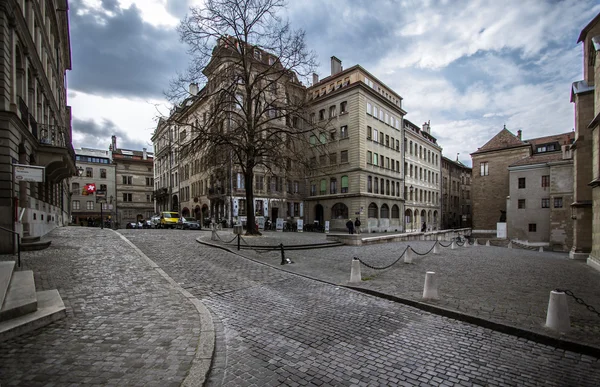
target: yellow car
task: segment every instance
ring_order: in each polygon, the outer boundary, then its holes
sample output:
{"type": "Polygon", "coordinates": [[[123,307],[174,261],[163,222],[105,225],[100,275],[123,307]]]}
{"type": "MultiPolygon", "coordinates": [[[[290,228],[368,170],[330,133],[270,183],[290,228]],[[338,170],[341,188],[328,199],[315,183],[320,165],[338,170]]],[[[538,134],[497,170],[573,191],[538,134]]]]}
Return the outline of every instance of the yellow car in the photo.
{"type": "Polygon", "coordinates": [[[160,228],[175,228],[177,224],[180,217],[178,213],[176,212],[170,212],[166,211],[160,213],[160,228]]]}

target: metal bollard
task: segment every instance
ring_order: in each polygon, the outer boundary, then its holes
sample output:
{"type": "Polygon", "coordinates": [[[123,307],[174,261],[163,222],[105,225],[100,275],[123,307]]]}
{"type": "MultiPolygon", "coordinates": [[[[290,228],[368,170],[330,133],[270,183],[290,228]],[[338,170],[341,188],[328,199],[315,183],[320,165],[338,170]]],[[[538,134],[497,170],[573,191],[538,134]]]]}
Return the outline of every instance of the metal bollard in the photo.
{"type": "Polygon", "coordinates": [[[560,292],[553,290],[550,295],[545,326],[560,333],[568,332],[570,328],[570,318],[566,295],[564,292],[560,292]]]}
{"type": "Polygon", "coordinates": [[[435,300],[439,299],[438,288],[438,284],[437,277],[435,272],[426,272],[423,295],[423,300],[435,300]]]}
{"type": "Polygon", "coordinates": [[[409,245],[405,251],[404,258],[404,263],[408,264],[412,263],[412,249],[409,245]]]}
{"type": "Polygon", "coordinates": [[[284,265],[288,262],[287,261],[285,257],[284,247],[283,243],[280,244],[281,258],[281,265],[284,265]]]}
{"type": "Polygon", "coordinates": [[[361,272],[360,261],[355,256],[352,261],[351,268],[350,284],[351,283],[357,283],[362,281],[361,272]]]}
{"type": "Polygon", "coordinates": [[[237,237],[237,248],[238,252],[240,250],[240,246],[241,234],[238,234],[237,237]]]}

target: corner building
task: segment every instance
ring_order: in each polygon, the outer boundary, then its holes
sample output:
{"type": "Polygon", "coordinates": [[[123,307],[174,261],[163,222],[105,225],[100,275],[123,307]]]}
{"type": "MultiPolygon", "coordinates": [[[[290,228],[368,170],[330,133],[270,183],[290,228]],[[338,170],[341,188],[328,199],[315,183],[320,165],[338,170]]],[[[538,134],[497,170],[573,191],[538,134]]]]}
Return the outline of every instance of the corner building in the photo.
{"type": "Polygon", "coordinates": [[[331,57],[331,75],[319,81],[315,74],[313,84],[307,91],[307,96],[311,101],[310,120],[324,128],[322,132],[312,134],[310,141],[312,156],[311,163],[314,167],[307,177],[309,184],[309,191],[305,201],[305,222],[322,224],[329,220],[331,230],[345,230],[346,220],[360,218],[363,232],[378,231],[405,231],[402,216],[404,212],[404,195],[403,118],[406,113],[402,108],[402,98],[358,64],[343,71],[340,59],[331,57]]]}

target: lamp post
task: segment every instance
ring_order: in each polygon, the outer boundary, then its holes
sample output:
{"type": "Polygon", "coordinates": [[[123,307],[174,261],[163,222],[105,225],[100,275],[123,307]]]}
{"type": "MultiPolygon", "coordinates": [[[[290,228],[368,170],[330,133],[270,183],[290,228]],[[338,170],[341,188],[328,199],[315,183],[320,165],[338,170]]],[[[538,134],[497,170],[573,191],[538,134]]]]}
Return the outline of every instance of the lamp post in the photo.
{"type": "MultiPolygon", "coordinates": [[[[412,219],[411,226],[411,231],[414,231],[414,221],[415,215],[413,210],[411,210],[411,221],[412,219]]],[[[413,202],[413,194],[414,188],[412,185],[409,187],[410,195],[410,201],[413,202]]]]}

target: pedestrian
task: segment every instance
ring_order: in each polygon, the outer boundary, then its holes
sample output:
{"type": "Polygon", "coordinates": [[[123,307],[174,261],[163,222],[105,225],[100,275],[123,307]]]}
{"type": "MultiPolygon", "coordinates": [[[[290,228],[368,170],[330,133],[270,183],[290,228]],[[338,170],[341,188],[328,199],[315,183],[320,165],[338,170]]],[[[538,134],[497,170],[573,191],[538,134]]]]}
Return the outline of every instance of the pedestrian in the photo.
{"type": "Polygon", "coordinates": [[[426,232],[427,228],[426,224],[427,223],[423,222],[421,230],[421,232],[426,232]]]}
{"type": "Polygon", "coordinates": [[[350,234],[354,234],[354,224],[351,219],[348,219],[347,223],[346,224],[347,229],[348,227],[349,233],[350,234]]]}
{"type": "Polygon", "coordinates": [[[357,217],[354,223],[355,229],[357,234],[361,234],[361,228],[360,230],[361,223],[360,219],[357,217]]]}

